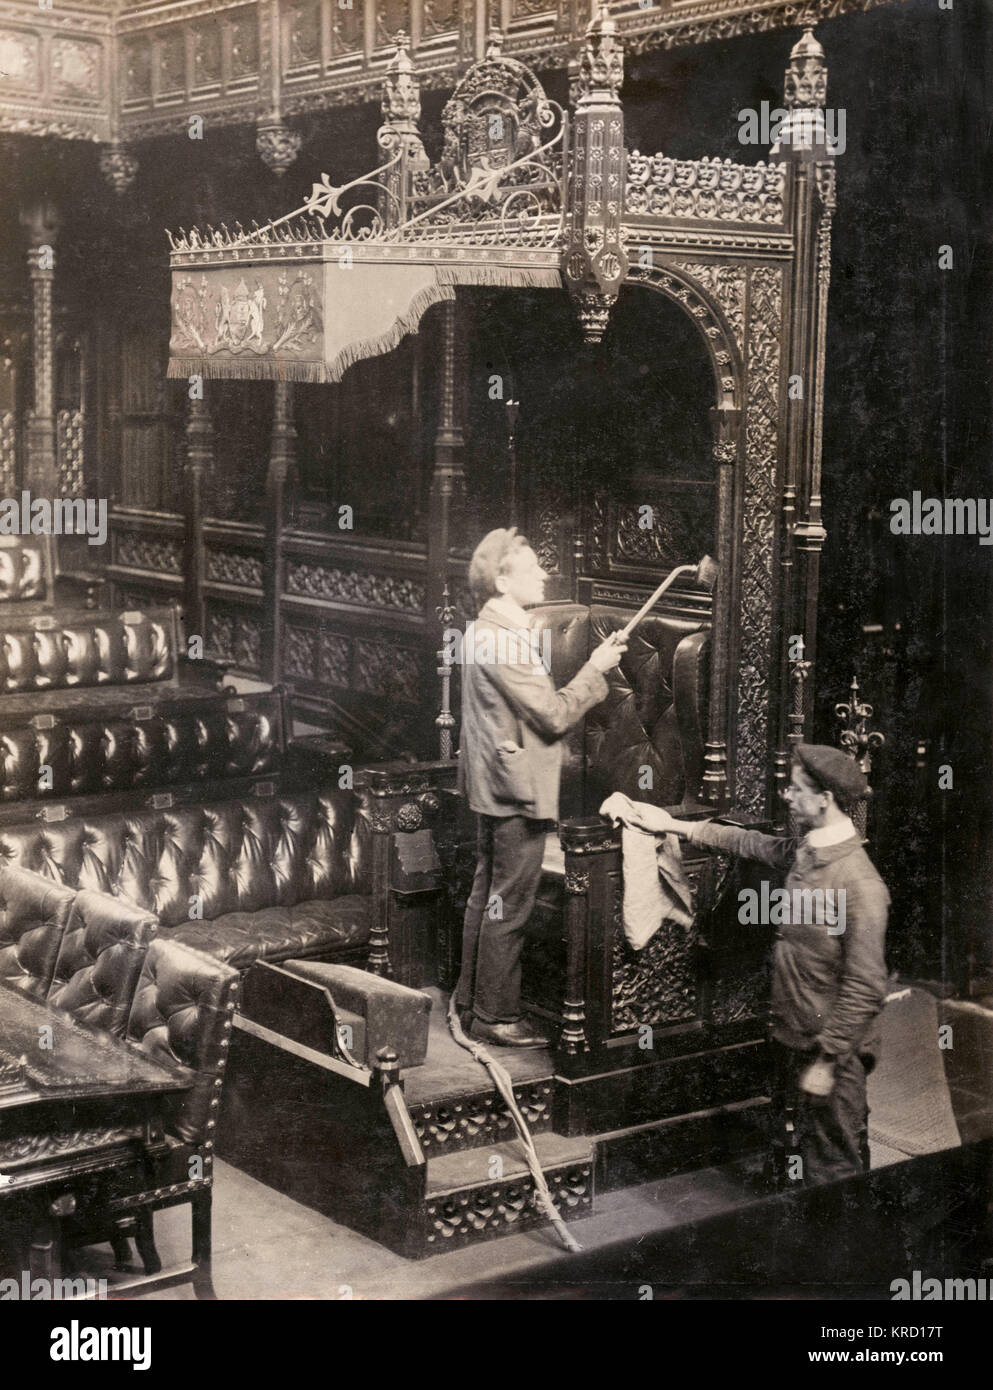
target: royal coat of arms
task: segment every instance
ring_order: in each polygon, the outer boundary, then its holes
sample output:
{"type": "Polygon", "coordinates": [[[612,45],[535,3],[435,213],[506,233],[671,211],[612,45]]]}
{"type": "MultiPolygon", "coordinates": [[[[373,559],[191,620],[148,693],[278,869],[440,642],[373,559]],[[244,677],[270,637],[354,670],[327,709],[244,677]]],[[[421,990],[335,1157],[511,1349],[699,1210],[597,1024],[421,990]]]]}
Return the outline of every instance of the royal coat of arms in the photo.
{"type": "Polygon", "coordinates": [[[264,313],[266,306],[264,286],[257,282],[255,290],[250,292],[243,277],[233,293],[224,285],[219,286],[218,301],[215,307],[215,341],[208,351],[215,352],[226,350],[236,355],[248,351],[260,354],[267,350],[263,341],[264,313]]]}

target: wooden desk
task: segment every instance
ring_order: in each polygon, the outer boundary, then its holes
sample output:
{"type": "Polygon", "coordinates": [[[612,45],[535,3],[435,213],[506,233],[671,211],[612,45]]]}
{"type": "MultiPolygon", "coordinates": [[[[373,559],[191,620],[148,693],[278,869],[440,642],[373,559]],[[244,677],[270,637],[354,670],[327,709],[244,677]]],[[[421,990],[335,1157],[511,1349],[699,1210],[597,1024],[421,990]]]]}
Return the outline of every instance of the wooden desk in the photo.
{"type": "Polygon", "coordinates": [[[157,1155],[166,1152],[163,1118],[167,1100],[191,1087],[195,1076],[184,1067],[165,1067],[107,1033],[93,1030],[11,989],[0,987],[0,1236],[27,1223],[31,1233],[32,1273],[52,1275],[53,1224],[74,1212],[78,1194],[139,1163],[153,1166],[157,1155]]]}

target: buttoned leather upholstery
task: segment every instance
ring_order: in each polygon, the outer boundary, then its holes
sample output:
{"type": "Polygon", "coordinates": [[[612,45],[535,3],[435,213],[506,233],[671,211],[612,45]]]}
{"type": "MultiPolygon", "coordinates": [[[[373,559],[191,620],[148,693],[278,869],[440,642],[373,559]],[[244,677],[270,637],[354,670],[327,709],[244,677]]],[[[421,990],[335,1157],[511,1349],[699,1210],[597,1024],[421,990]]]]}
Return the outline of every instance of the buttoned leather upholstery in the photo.
{"type": "Polygon", "coordinates": [[[72,614],[4,615],[0,624],[0,694],[71,689],[82,687],[133,685],[172,679],[176,669],[175,613],[169,609],[144,613],[77,612],[72,614]]]}
{"type": "Polygon", "coordinates": [[[200,1144],[215,1130],[239,981],[238,972],[214,958],[177,941],[160,937],[148,946],[128,1020],[127,1035],[129,1042],[159,1062],[183,1064],[197,1074],[192,1090],[172,1102],[166,1120],[167,1132],[188,1144],[200,1144]]]}
{"type": "Polygon", "coordinates": [[[85,1023],[123,1037],[146,949],[159,928],[154,916],[108,894],[82,890],[76,893],[47,996],[49,1005],[69,1013],[85,1023]]]}
{"type": "Polygon", "coordinates": [[[283,740],[279,694],[264,691],[230,700],[219,697],[211,703],[169,698],[151,708],[112,715],[90,704],[44,716],[23,712],[4,720],[0,737],[0,800],[7,802],[95,794],[149,787],[166,787],[193,781],[262,774],[279,768],[283,740]]]}
{"type": "Polygon", "coordinates": [[[65,885],[112,893],[156,915],[163,929],[243,969],[258,958],[276,960],[365,944],[371,925],[371,833],[365,800],[356,792],[335,791],[243,800],[231,799],[167,810],[144,810],[70,819],[56,824],[0,828],[0,862],[21,865],[65,885]]]}
{"type": "MultiPolygon", "coordinates": [[[[702,772],[707,709],[709,628],[708,622],[653,611],[634,630],[619,667],[608,674],[609,696],[568,733],[564,752],[560,817],[596,813],[601,801],[613,790],[663,806],[698,797],[702,772]],[[651,770],[651,785],[646,787],[645,766],[651,770]]],[[[567,683],[606,635],[623,627],[631,614],[611,608],[567,603],[540,606],[529,613],[538,628],[549,630],[552,676],[557,687],[567,683]]]]}
{"type": "Polygon", "coordinates": [[[0,867],[0,982],[40,1001],[46,998],[75,896],[72,889],[23,868],[5,864],[0,867]]]}
{"type": "Polygon", "coordinates": [[[50,537],[1,536],[0,541],[0,604],[38,603],[51,600],[52,582],[50,552],[50,537]]]}

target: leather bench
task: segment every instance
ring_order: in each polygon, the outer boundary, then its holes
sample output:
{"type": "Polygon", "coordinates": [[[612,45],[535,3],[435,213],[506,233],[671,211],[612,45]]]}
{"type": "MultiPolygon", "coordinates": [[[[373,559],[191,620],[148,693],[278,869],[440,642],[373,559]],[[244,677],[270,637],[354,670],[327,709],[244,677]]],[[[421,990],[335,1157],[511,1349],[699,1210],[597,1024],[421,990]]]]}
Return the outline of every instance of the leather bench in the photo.
{"type": "Polygon", "coordinates": [[[280,772],[286,740],[285,692],[276,690],[235,696],[201,690],[165,691],[155,703],[139,704],[131,693],[127,708],[108,709],[104,691],[61,692],[67,697],[57,711],[37,712],[36,697],[14,696],[0,701],[0,804],[175,787],[180,784],[280,772]]]}
{"type": "Polygon", "coordinates": [[[13,604],[0,617],[0,695],[4,712],[11,714],[61,708],[68,693],[97,687],[105,704],[123,705],[145,696],[154,699],[166,689],[177,689],[182,683],[215,686],[221,670],[211,661],[188,661],[180,659],[177,610],[175,606],[145,611],[48,611],[23,613],[13,604]]]}
{"type": "Polygon", "coordinates": [[[18,865],[71,888],[86,888],[112,894],[156,915],[160,933],[199,949],[243,971],[257,960],[280,961],[292,958],[346,958],[363,961],[374,920],[372,841],[369,805],[365,791],[334,791],[215,801],[160,811],[146,808],[105,815],[71,817],[57,824],[0,827],[0,865],[18,865]]]}

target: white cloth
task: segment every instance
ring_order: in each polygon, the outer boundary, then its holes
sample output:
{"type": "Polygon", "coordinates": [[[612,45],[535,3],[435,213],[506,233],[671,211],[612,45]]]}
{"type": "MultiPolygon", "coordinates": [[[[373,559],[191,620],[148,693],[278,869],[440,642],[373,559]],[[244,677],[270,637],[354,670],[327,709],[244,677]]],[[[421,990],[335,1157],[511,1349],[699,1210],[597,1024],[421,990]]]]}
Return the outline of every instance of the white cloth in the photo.
{"type": "MultiPolygon", "coordinates": [[[[623,903],[622,918],[626,940],[635,951],[643,949],[665,921],[686,927],[693,923],[693,905],[692,892],[684,874],[678,837],[671,834],[658,836],[625,824],[622,831],[623,887],[623,903]]],[[[632,807],[630,798],[615,792],[601,806],[600,813],[614,820],[623,820],[632,807]]]]}

